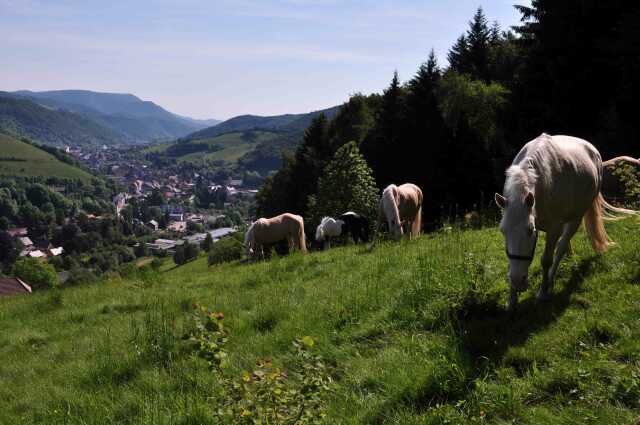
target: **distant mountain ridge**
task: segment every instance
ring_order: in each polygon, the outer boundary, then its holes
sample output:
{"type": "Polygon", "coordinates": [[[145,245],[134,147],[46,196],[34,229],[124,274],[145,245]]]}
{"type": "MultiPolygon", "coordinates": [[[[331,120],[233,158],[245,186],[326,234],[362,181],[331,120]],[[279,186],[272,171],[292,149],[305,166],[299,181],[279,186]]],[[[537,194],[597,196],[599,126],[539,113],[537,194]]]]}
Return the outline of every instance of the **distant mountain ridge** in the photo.
{"type": "MultiPolygon", "coordinates": [[[[135,143],[159,140],[171,140],[182,137],[200,129],[214,125],[219,120],[199,120],[178,115],[170,112],[150,101],[144,101],[131,94],[109,93],[103,93],[84,90],[61,90],[37,92],[23,90],[21,91],[0,93],[5,96],[29,101],[48,109],[77,115],[111,131],[113,135],[109,143],[135,143]]],[[[43,142],[52,143],[45,138],[43,142]]],[[[20,120],[14,116],[14,120],[20,120]]]]}
{"type": "Polygon", "coordinates": [[[206,139],[212,138],[225,133],[238,132],[253,130],[263,130],[276,131],[286,133],[304,132],[314,118],[323,113],[328,118],[333,118],[339,110],[340,106],[332,107],[307,113],[278,115],[272,116],[243,115],[237,116],[213,126],[192,133],[182,138],[183,141],[206,139]]]}

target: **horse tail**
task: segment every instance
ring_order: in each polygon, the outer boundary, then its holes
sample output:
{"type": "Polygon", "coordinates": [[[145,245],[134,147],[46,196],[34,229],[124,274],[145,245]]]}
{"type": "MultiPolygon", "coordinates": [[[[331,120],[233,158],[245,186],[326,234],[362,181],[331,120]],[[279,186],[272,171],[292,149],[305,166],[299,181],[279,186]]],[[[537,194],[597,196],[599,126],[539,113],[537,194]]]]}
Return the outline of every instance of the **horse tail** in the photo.
{"type": "Polygon", "coordinates": [[[584,216],[584,222],[586,231],[594,251],[600,254],[606,251],[613,243],[609,237],[604,227],[604,214],[607,203],[599,192],[584,216]]]}
{"type": "Polygon", "coordinates": [[[298,232],[298,237],[299,247],[301,251],[303,254],[307,254],[306,241],[304,229],[304,225],[301,217],[299,221],[298,232]]]}
{"type": "Polygon", "coordinates": [[[254,228],[256,222],[253,222],[245,234],[244,245],[248,256],[249,255],[250,255],[255,245],[254,228]]]}
{"type": "Polygon", "coordinates": [[[418,209],[412,225],[412,236],[416,237],[419,236],[422,229],[422,225],[421,221],[422,215],[422,210],[423,196],[422,192],[420,188],[416,186],[417,195],[418,201],[418,209]]]}
{"type": "Polygon", "coordinates": [[[624,208],[616,207],[608,203],[603,199],[601,194],[599,195],[602,199],[602,204],[604,215],[604,219],[608,221],[613,221],[621,219],[629,216],[636,215],[640,214],[640,211],[633,210],[624,208]]]}
{"type": "Polygon", "coordinates": [[[317,241],[322,241],[320,240],[325,238],[324,237],[323,224],[321,223],[322,224],[318,225],[317,230],[316,228],[315,239],[317,241]]]}

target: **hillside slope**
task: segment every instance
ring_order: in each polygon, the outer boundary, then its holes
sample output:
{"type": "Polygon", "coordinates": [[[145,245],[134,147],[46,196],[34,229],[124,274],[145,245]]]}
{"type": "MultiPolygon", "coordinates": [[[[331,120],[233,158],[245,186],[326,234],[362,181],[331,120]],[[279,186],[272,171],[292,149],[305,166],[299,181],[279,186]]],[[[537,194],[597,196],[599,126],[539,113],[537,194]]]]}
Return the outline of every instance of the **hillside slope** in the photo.
{"type": "MultiPolygon", "coordinates": [[[[159,273],[142,271],[123,280],[116,277],[102,284],[0,299],[0,381],[0,423],[60,424],[150,423],[214,424],[232,388],[243,388],[236,423],[249,423],[254,386],[277,382],[279,386],[260,388],[272,397],[287,403],[279,394],[290,389],[299,368],[333,377],[328,392],[310,382],[306,412],[317,415],[326,414],[326,423],[376,423],[411,424],[426,423],[611,424],[636,423],[640,410],[640,256],[637,219],[629,219],[606,226],[618,245],[601,257],[594,255],[582,231],[574,237],[574,255],[562,263],[551,302],[539,305],[533,301],[535,287],[526,292],[515,315],[503,311],[507,290],[503,239],[496,228],[473,231],[448,230],[409,242],[379,244],[373,249],[357,245],[250,265],[232,264],[208,269],[203,259],[159,273]],[[224,312],[228,342],[220,342],[229,365],[216,372],[182,336],[189,327],[194,304],[224,312]],[[315,343],[311,352],[321,358],[300,357],[292,346],[294,339],[309,335],[315,343]],[[291,373],[283,375],[270,363],[291,373]]],[[[532,283],[539,285],[539,257],[532,267],[532,283]]],[[[538,255],[545,241],[540,237],[538,255]]]]}
{"type": "Polygon", "coordinates": [[[203,129],[184,137],[185,141],[211,138],[225,133],[252,130],[268,130],[282,132],[291,132],[300,133],[304,132],[314,118],[322,113],[326,115],[329,119],[336,115],[340,107],[339,106],[329,108],[307,113],[270,116],[241,115],[222,122],[212,127],[203,129]]]}
{"type": "Polygon", "coordinates": [[[71,112],[52,109],[39,105],[29,100],[17,98],[0,93],[0,131],[17,135],[51,145],[62,146],[66,144],[111,144],[118,140],[119,136],[116,132],[89,119],[71,112]]]}
{"type": "Polygon", "coordinates": [[[58,90],[41,92],[21,91],[4,94],[8,96],[32,102],[53,110],[70,114],[89,120],[112,131],[116,136],[112,139],[119,142],[135,142],[155,140],[166,140],[178,138],[211,125],[210,120],[197,120],[172,113],[150,101],[144,101],[131,94],[105,93],[82,90],[58,90]]]}
{"type": "Polygon", "coordinates": [[[34,177],[34,176],[63,178],[87,180],[93,177],[90,174],[79,168],[61,161],[53,155],[37,147],[19,140],[14,137],[0,133],[0,175],[7,176],[34,177]]]}

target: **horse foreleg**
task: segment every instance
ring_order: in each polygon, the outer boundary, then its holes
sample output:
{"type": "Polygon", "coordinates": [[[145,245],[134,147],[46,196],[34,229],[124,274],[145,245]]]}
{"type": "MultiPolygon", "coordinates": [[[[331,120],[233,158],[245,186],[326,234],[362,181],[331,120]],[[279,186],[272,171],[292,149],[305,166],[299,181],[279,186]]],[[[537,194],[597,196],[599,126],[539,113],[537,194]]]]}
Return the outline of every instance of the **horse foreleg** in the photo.
{"type": "MultiPolygon", "coordinates": [[[[556,273],[559,266],[560,262],[566,253],[571,239],[580,226],[581,220],[578,220],[564,225],[560,238],[555,237],[557,244],[554,241],[555,249],[555,253],[553,253],[553,247],[549,255],[553,255],[553,261],[547,260],[545,268],[545,263],[543,261],[543,283],[537,296],[538,301],[548,298],[549,291],[553,288],[556,273]],[[549,268],[549,262],[552,262],[549,268]]],[[[545,247],[545,256],[547,253],[547,247],[545,247]]],[[[547,238],[551,237],[548,233],[547,238]]],[[[554,236],[558,234],[554,232],[554,236]]],[[[549,240],[547,240],[547,244],[549,244],[549,240]]]]}

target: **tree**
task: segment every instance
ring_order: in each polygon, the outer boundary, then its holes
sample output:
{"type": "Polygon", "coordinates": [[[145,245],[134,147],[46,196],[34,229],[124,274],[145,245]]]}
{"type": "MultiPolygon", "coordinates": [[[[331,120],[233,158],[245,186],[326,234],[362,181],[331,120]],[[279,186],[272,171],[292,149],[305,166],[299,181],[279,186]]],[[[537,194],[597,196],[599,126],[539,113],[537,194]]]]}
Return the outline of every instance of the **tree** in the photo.
{"type": "Polygon", "coordinates": [[[175,252],[173,256],[173,259],[176,265],[181,265],[185,263],[186,262],[185,249],[183,245],[179,245],[177,246],[176,247],[175,252]]]}
{"type": "Polygon", "coordinates": [[[197,244],[191,244],[187,242],[185,242],[184,246],[185,262],[187,262],[193,260],[197,258],[199,253],[199,248],[197,244]]]}
{"type": "Polygon", "coordinates": [[[469,29],[467,33],[468,52],[470,65],[470,72],[473,78],[490,82],[489,67],[490,46],[489,46],[491,31],[488,26],[487,20],[481,7],[479,7],[476,12],[473,19],[469,24],[469,29]]]}
{"type": "Polygon", "coordinates": [[[18,249],[14,240],[7,231],[0,231],[0,262],[7,266],[11,264],[17,258],[18,254],[18,249]]]}
{"type": "Polygon", "coordinates": [[[207,233],[207,234],[203,242],[202,243],[202,247],[203,251],[208,252],[210,251],[213,245],[213,239],[210,233],[207,233]]]}
{"type": "Polygon", "coordinates": [[[53,266],[34,258],[25,257],[17,260],[14,265],[12,271],[13,274],[26,282],[34,289],[47,289],[56,287],[59,283],[57,274],[53,266]]]}
{"type": "Polygon", "coordinates": [[[360,152],[355,142],[351,142],[344,145],[337,150],[332,160],[325,169],[323,175],[319,180],[317,196],[310,197],[310,222],[317,224],[324,215],[334,216],[339,215],[347,211],[354,211],[369,218],[371,223],[375,221],[378,201],[378,192],[371,169],[360,152]]]}
{"type": "Polygon", "coordinates": [[[137,258],[148,256],[148,251],[147,247],[145,243],[141,241],[141,243],[140,241],[136,247],[135,245],[134,252],[137,258]]]}

